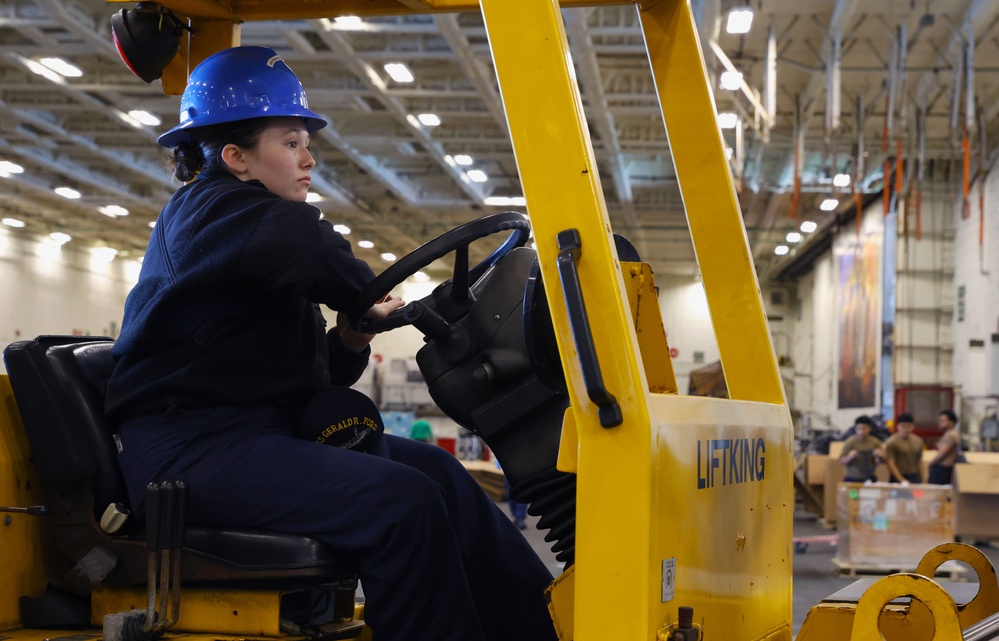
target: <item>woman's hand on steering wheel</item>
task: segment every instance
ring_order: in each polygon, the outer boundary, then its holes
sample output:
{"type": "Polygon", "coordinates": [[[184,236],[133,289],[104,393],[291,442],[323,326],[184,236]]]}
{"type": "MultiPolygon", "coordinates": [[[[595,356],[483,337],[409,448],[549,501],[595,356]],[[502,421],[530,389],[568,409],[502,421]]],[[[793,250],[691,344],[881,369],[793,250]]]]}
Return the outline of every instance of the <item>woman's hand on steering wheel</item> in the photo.
{"type": "MultiPolygon", "coordinates": [[[[345,312],[337,312],[336,325],[339,331],[341,341],[346,348],[352,351],[359,352],[363,351],[373,339],[375,334],[362,333],[352,328],[345,312]]],[[[399,297],[386,294],[381,300],[372,305],[364,315],[366,319],[376,320],[385,318],[395,311],[403,307],[406,303],[399,297]]]]}

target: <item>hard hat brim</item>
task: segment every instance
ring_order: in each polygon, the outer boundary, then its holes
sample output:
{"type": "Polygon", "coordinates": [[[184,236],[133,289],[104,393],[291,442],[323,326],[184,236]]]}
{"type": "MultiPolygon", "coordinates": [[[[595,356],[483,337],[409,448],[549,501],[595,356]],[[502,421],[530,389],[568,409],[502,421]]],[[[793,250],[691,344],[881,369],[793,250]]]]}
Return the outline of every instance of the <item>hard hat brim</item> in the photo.
{"type": "Polygon", "coordinates": [[[215,116],[207,115],[195,120],[189,120],[174,127],[157,138],[157,142],[160,146],[171,149],[180,144],[194,142],[198,130],[211,126],[259,118],[301,117],[305,122],[307,131],[311,133],[319,130],[328,125],[327,120],[305,107],[293,110],[283,109],[277,110],[273,113],[261,113],[259,109],[239,109],[224,112],[215,116]]]}

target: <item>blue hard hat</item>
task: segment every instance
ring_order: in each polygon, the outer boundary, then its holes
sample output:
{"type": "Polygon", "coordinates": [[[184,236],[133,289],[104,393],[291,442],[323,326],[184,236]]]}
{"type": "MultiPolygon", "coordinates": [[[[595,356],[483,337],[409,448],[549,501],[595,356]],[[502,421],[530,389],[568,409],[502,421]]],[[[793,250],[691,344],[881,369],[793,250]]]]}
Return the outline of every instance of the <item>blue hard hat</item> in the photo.
{"type": "Polygon", "coordinates": [[[181,143],[193,141],[192,134],[198,128],[261,117],[303,117],[309,133],[326,126],[327,121],[309,109],[305,92],[300,81],[276,51],[268,47],[242,46],[223,50],[210,56],[195,67],[190,76],[181,100],[179,124],[158,138],[157,142],[163,147],[172,148],[181,143]]]}

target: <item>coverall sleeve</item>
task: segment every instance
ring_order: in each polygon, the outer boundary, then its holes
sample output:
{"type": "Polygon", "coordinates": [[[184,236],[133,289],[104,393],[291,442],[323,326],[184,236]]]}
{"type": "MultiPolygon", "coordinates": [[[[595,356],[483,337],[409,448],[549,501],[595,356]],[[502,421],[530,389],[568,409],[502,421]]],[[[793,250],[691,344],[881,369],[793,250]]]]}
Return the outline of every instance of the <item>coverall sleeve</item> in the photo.
{"type": "Polygon", "coordinates": [[[349,242],[333,228],[332,223],[320,219],[320,211],[308,204],[282,200],[274,203],[263,216],[242,252],[240,268],[247,276],[261,283],[264,288],[272,292],[304,297],[311,301],[324,304],[336,311],[344,311],[375,275],[366,263],[353,255],[349,242]]]}
{"type": "Polygon", "coordinates": [[[329,366],[332,385],[351,386],[358,380],[366,367],[371,353],[370,345],[360,352],[354,352],[345,347],[336,328],[327,331],[327,336],[329,348],[329,366]]]}

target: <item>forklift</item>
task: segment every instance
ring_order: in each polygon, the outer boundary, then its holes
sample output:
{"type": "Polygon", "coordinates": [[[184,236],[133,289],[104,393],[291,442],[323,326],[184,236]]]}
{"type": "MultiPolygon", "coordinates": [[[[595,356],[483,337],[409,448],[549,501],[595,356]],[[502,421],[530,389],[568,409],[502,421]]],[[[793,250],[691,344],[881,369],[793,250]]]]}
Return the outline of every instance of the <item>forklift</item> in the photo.
{"type": "MultiPolygon", "coordinates": [[[[416,358],[434,399],[446,414],[484,439],[511,480],[513,496],[528,503],[567,569],[547,588],[549,610],[562,641],[791,641],[792,633],[793,428],[691,10],[683,0],[311,0],[161,0],[116,13],[116,43],[140,78],[154,64],[167,94],[181,94],[190,68],[216,51],[240,44],[240,24],[246,21],[482,11],[530,218],[511,211],[472,221],[426,243],[378,276],[349,313],[354,325],[372,332],[413,324],[427,339],[416,358]],[[611,229],[559,7],[633,4],[640,20],[717,340],[729,399],[678,395],[651,267],[611,229]],[[362,310],[421,268],[454,252],[453,278],[378,324],[361,325],[362,310]],[[159,42],[128,31],[145,13],[167,10],[181,43],[140,54],[159,42]],[[484,262],[470,267],[468,244],[499,233],[505,240],[484,262]]],[[[199,528],[184,523],[184,484],[160,484],[146,524],[131,523],[101,402],[110,364],[110,339],[42,336],[4,349],[8,376],[0,378],[0,551],[0,638],[16,641],[51,639],[138,641],[183,635],[191,639],[370,639],[350,562],[313,540],[281,533],[199,528]],[[331,596],[332,622],[319,627],[304,626],[291,615],[298,596],[319,590],[331,596]]],[[[929,552],[916,572],[885,577],[847,599],[815,605],[797,638],[802,641],[830,639],[932,641],[999,638],[999,590],[991,563],[972,547],[947,544],[929,552]],[[979,594],[961,607],[932,576],[938,566],[953,558],[970,564],[979,575],[979,594]]]]}

